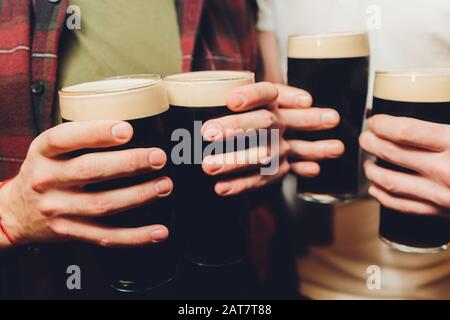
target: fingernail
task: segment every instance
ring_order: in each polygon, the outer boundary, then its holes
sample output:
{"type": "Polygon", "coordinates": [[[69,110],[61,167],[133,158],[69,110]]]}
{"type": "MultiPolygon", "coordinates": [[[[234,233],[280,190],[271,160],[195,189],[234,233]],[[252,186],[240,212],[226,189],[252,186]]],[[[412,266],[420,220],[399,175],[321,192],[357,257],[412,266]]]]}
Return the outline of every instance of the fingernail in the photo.
{"type": "Polygon", "coordinates": [[[166,239],[166,234],[165,230],[161,229],[156,229],[158,230],[153,230],[151,233],[152,238],[153,242],[159,242],[166,239]]]}
{"type": "Polygon", "coordinates": [[[151,165],[155,167],[159,167],[163,165],[165,163],[166,159],[165,153],[160,150],[151,150],[149,154],[149,161],[151,165]]]}
{"type": "Polygon", "coordinates": [[[209,140],[213,140],[217,139],[222,136],[222,126],[216,123],[210,123],[206,125],[203,135],[205,139],[209,140]]]}
{"type": "Polygon", "coordinates": [[[156,183],[154,187],[158,195],[163,196],[167,195],[170,193],[171,189],[171,183],[167,180],[163,180],[156,183]]]}
{"type": "Polygon", "coordinates": [[[296,105],[298,106],[307,107],[311,106],[312,102],[312,98],[310,96],[306,95],[299,95],[294,98],[294,100],[296,105]]]}
{"type": "Polygon", "coordinates": [[[119,139],[128,139],[132,132],[132,128],[130,124],[126,122],[122,122],[112,127],[111,131],[113,136],[119,139]]]}
{"type": "Polygon", "coordinates": [[[214,174],[216,174],[220,172],[223,168],[223,165],[217,163],[213,163],[208,165],[209,167],[209,171],[214,174]]]}
{"type": "Polygon", "coordinates": [[[229,106],[234,109],[238,109],[244,106],[247,101],[245,97],[241,94],[233,94],[228,98],[228,102],[227,100],[229,106]]]}
{"type": "Polygon", "coordinates": [[[336,111],[330,111],[323,114],[322,113],[321,119],[322,123],[330,125],[333,125],[337,123],[339,119],[338,114],[336,111]]]}
{"type": "Polygon", "coordinates": [[[223,184],[219,184],[217,187],[218,190],[217,190],[219,194],[225,195],[232,191],[232,185],[229,183],[221,183],[223,184]]]}

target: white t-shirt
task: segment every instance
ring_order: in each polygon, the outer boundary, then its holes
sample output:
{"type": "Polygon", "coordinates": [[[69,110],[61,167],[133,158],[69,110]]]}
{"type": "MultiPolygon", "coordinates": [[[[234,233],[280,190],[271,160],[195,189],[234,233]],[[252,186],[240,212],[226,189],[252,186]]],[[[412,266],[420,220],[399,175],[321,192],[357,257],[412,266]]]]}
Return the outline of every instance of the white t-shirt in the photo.
{"type": "MultiPolygon", "coordinates": [[[[289,35],[361,31],[369,32],[371,51],[371,88],[374,70],[382,69],[420,67],[450,67],[450,0],[257,0],[260,7],[258,26],[260,31],[275,32],[279,43],[282,69],[286,73],[287,43],[289,35]]],[[[311,246],[308,256],[297,259],[301,281],[300,290],[304,295],[317,299],[347,299],[370,298],[417,299],[450,299],[450,251],[432,255],[417,255],[398,252],[390,249],[378,239],[379,206],[373,201],[362,201],[336,206],[334,216],[334,242],[328,246],[311,246]],[[381,289],[369,288],[366,281],[370,275],[378,266],[381,273],[381,289]]],[[[291,183],[289,191],[294,192],[294,188],[291,183]]]]}
{"type": "Polygon", "coordinates": [[[289,36],[297,34],[309,34],[360,31],[368,31],[370,39],[372,64],[373,69],[383,69],[417,67],[450,67],[450,1],[446,0],[257,0],[260,8],[258,23],[259,31],[272,31],[276,33],[279,42],[281,61],[284,72],[286,68],[287,42],[289,36]]]}

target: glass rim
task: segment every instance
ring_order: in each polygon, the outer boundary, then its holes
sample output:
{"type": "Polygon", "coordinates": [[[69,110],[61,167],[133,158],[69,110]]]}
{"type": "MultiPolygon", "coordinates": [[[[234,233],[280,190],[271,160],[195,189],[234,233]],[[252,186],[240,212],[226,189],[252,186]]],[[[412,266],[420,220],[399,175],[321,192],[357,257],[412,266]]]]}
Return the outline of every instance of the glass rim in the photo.
{"type": "Polygon", "coordinates": [[[288,37],[288,39],[316,39],[325,38],[342,37],[367,36],[368,38],[368,32],[366,31],[349,31],[347,32],[326,33],[308,34],[293,34],[288,37]]]}
{"type": "Polygon", "coordinates": [[[64,87],[59,90],[59,94],[65,96],[80,96],[93,95],[126,92],[153,86],[158,84],[162,82],[162,77],[157,74],[128,74],[130,75],[125,75],[110,77],[94,81],[90,81],[76,84],[64,87]],[[150,81],[137,84],[131,84],[120,86],[113,88],[96,89],[75,91],[67,90],[68,89],[83,85],[95,83],[99,83],[108,81],[113,80],[127,80],[125,79],[148,80],[150,81]]]}
{"type": "Polygon", "coordinates": [[[448,67],[424,67],[412,68],[396,69],[392,69],[376,70],[375,73],[376,76],[391,77],[442,77],[442,76],[446,77],[450,77],[450,66],[448,67]]]}
{"type": "Polygon", "coordinates": [[[163,78],[163,81],[169,83],[198,83],[219,82],[228,81],[249,79],[254,78],[255,74],[253,72],[244,70],[207,70],[203,71],[196,71],[169,75],[163,78]],[[221,77],[189,77],[192,76],[206,74],[225,74],[221,77]]]}

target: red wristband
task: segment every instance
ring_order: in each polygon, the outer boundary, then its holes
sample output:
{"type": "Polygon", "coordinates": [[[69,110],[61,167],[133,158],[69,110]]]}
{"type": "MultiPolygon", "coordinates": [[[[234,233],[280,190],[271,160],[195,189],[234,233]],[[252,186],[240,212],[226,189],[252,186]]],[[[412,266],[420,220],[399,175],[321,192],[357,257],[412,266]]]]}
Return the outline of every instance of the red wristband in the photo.
{"type": "MultiPolygon", "coordinates": [[[[11,244],[14,244],[15,242],[11,235],[9,233],[6,229],[2,222],[1,217],[0,218],[0,229],[4,234],[8,240],[9,240],[11,244]]],[[[8,183],[11,179],[7,179],[7,180],[0,182],[0,188],[1,188],[8,183]]]]}

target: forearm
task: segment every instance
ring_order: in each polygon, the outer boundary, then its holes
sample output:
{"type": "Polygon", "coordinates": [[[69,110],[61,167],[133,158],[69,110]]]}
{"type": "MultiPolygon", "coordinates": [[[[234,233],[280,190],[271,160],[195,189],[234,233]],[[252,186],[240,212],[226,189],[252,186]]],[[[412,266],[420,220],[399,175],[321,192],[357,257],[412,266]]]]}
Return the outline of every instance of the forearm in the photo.
{"type": "Polygon", "coordinates": [[[259,32],[259,40],[264,67],[264,80],[274,83],[279,83],[283,84],[284,82],[283,76],[280,64],[280,52],[277,39],[273,32],[259,32]]]}

